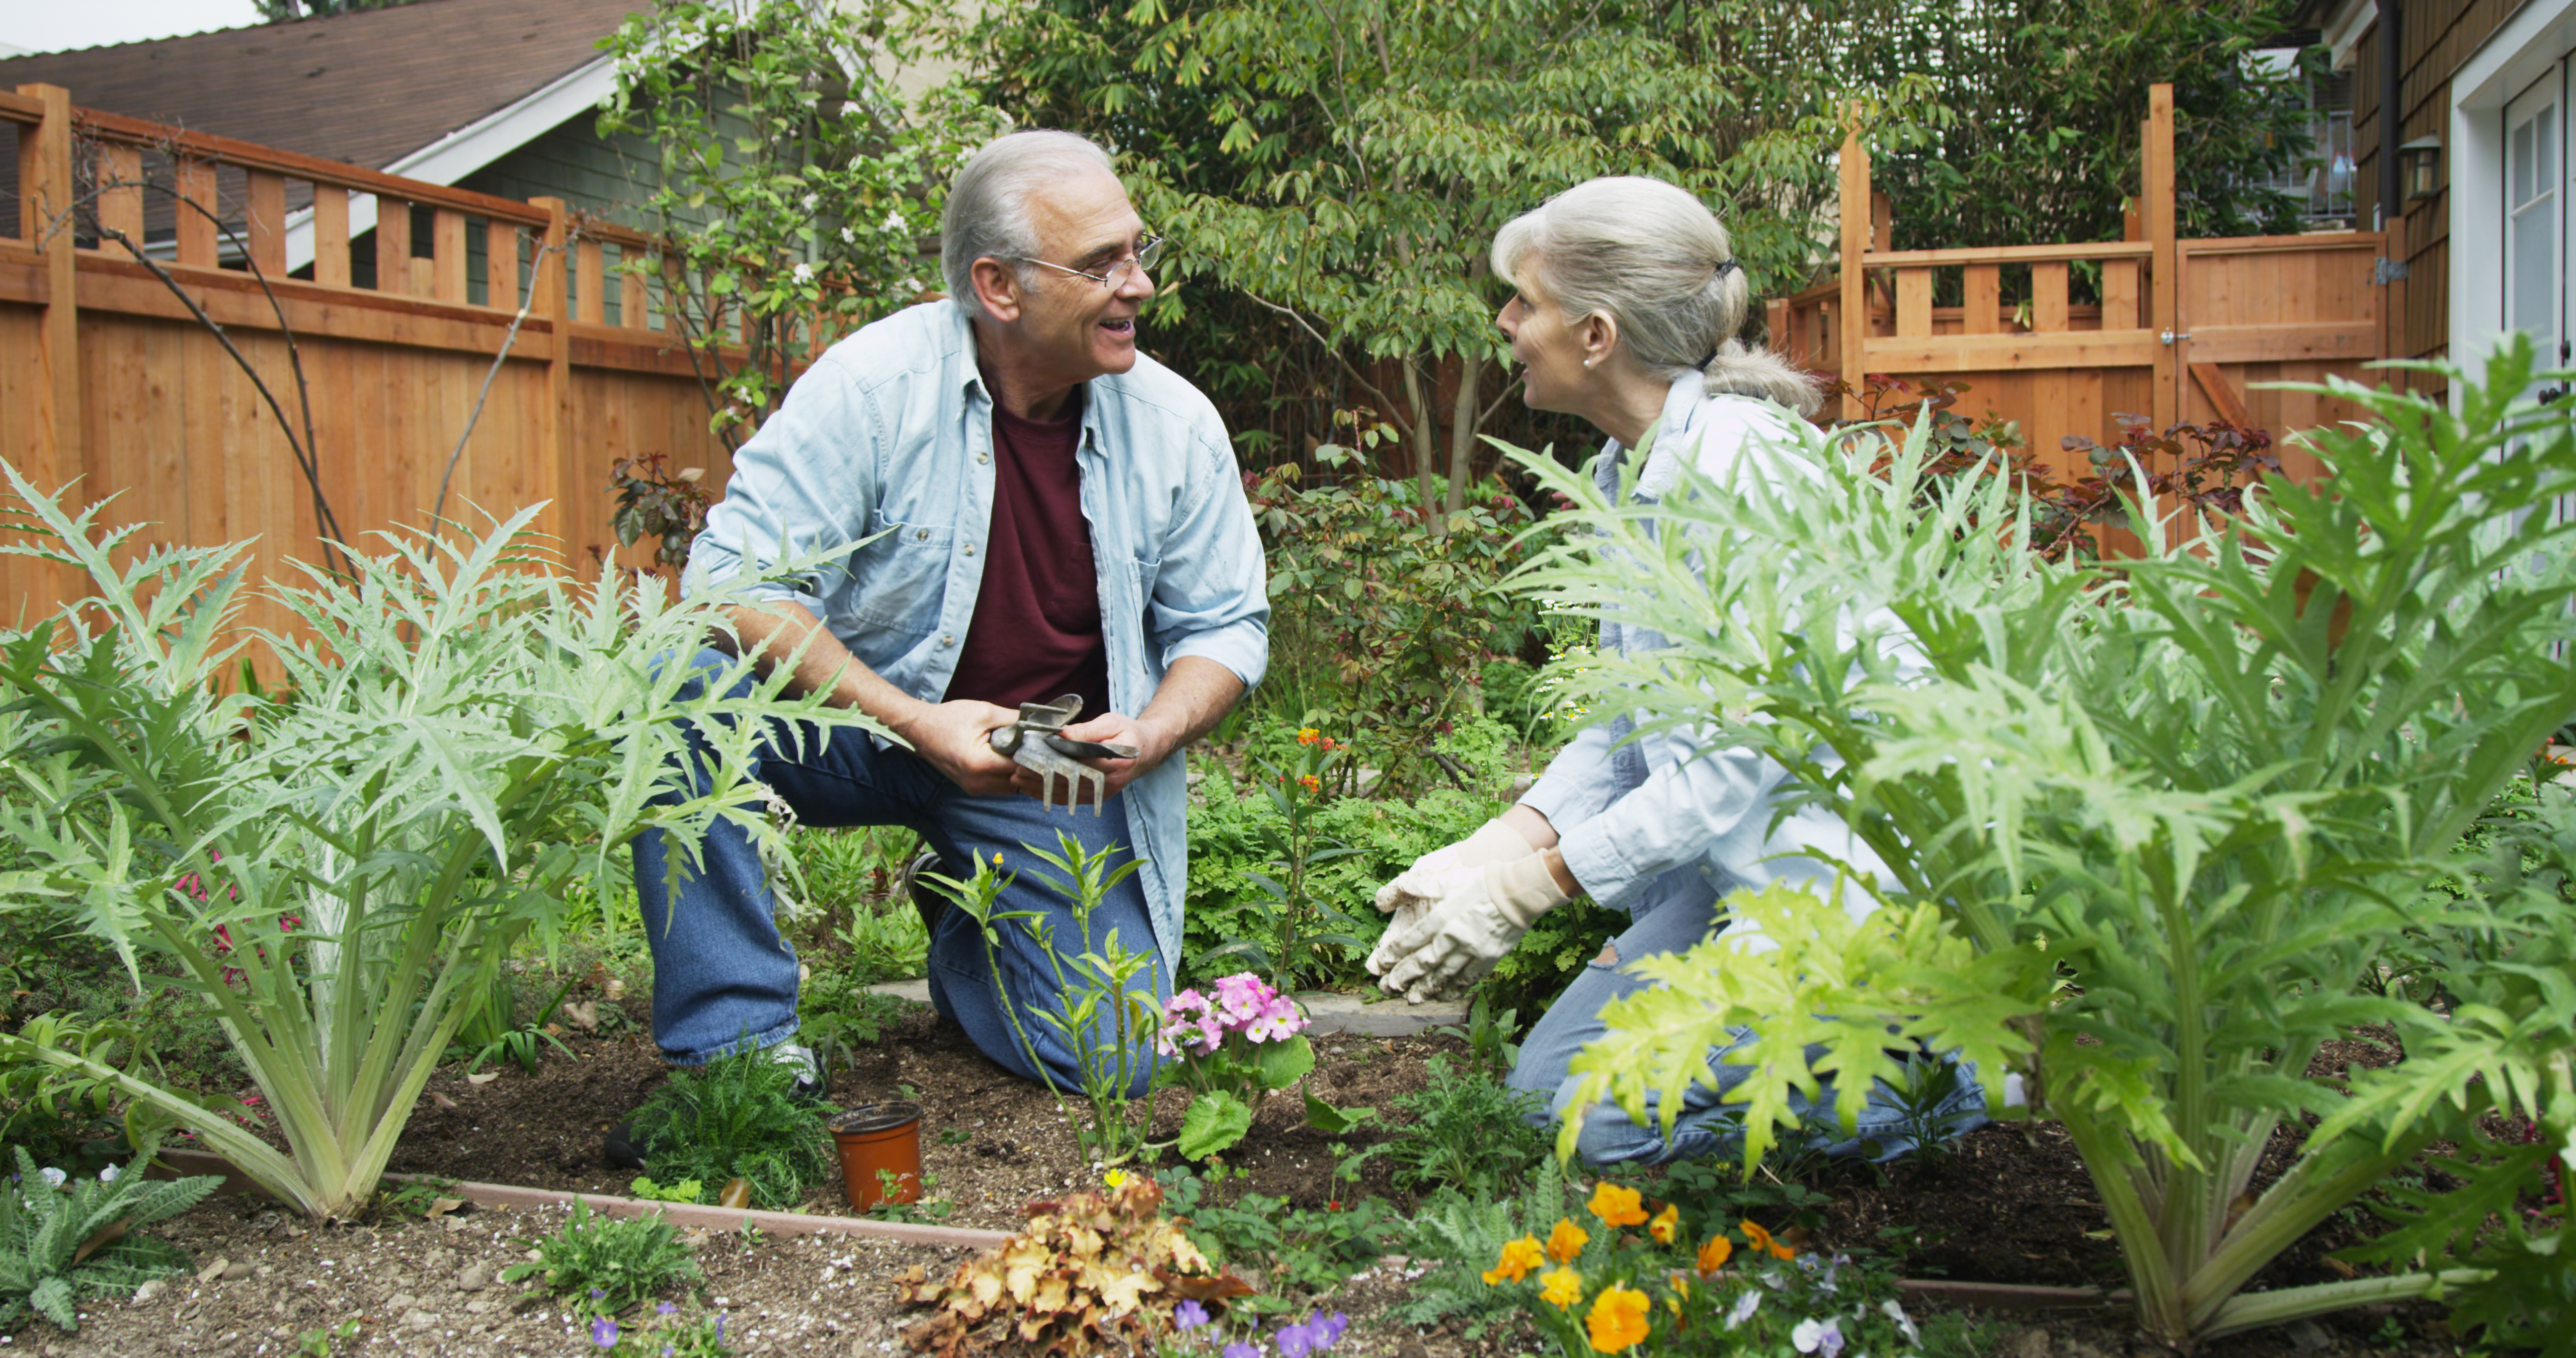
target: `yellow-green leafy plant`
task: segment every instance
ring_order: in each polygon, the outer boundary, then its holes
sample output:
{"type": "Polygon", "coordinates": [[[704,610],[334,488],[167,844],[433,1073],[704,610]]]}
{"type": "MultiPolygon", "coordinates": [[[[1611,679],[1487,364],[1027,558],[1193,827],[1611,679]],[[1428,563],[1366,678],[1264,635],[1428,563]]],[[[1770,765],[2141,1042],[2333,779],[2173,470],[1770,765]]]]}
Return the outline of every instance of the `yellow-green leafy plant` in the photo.
{"type": "Polygon", "coordinates": [[[650,828],[684,846],[675,874],[719,818],[774,839],[749,762],[776,717],[817,738],[868,723],[736,660],[694,678],[687,663],[741,595],[721,589],[675,604],[658,584],[605,569],[587,584],[557,574],[525,533],[533,507],[480,535],[387,535],[383,553],[350,555],[350,573],[264,587],[298,622],[293,633],[241,627],[247,548],[143,546],[134,528],[102,528],[97,505],[76,514],[2,463],[19,502],[6,551],[86,573],[94,594],[26,632],[0,637],[0,831],[19,844],[24,866],[0,880],[0,904],[105,939],[137,980],[191,991],[213,1006],[264,1107],[210,1109],[183,1092],[76,1051],[0,1034],[0,1051],[78,1071],[187,1128],[277,1198],[312,1216],[350,1216],[368,1199],[430,1072],[525,931],[559,918],[584,884],[608,891],[617,849],[650,828]],[[226,668],[254,642],[275,659],[283,698],[223,691],[226,668]]]}
{"type": "Polygon", "coordinates": [[[2027,550],[2029,516],[1989,477],[1924,485],[1922,437],[1789,448],[1770,477],[1689,483],[1654,506],[1612,502],[1583,477],[1529,462],[1598,535],[1550,559],[1529,584],[1552,601],[1662,633],[1669,649],[1597,662],[1575,680],[1597,711],[1767,754],[1789,771],[1789,798],[1835,808],[1889,870],[1883,910],[1864,921],[1789,889],[1729,902],[1781,946],[1750,956],[1718,938],[1637,968],[1662,985],[1612,1005],[1609,1037],[1575,1060],[1585,1093],[1668,1125],[1731,1026],[1758,1031],[1742,1086],[1748,1160],[1793,1120],[1788,1096],[1833,1078],[1845,1120],[1910,1039],[1965,1051],[1991,1086],[2018,1071],[2032,1112],[2065,1125],[2101,1195],[2149,1332],[2176,1345],[2350,1306],[2493,1282],[2445,1239],[2389,1274],[2262,1292],[2242,1290],[2281,1251],[2469,1116],[2494,1108],[2542,1120],[2542,1141],[2565,1141],[2576,1105],[2539,996],[2570,993],[2567,950],[2542,948],[2534,912],[2427,890],[2464,869],[2453,849],[2575,711],[2568,526],[2549,510],[2576,487],[2569,411],[2533,404],[2530,348],[2504,348],[2479,382],[2450,373],[2456,404],[2335,383],[2373,422],[2306,434],[2326,470],[2309,486],[2271,477],[2225,522],[2131,506],[2141,557],[2097,566],[2042,561],[2027,550]],[[2401,928],[2432,939],[2474,977],[2521,969],[2524,999],[2457,1023],[2364,982],[2401,928]],[[2360,1097],[2307,1071],[2320,1045],[2366,1023],[2387,1024],[2417,1059],[2358,1081],[2360,1097]],[[2257,1190],[2253,1176],[2273,1131],[2323,1117],[2284,1172],[2257,1190]]]}

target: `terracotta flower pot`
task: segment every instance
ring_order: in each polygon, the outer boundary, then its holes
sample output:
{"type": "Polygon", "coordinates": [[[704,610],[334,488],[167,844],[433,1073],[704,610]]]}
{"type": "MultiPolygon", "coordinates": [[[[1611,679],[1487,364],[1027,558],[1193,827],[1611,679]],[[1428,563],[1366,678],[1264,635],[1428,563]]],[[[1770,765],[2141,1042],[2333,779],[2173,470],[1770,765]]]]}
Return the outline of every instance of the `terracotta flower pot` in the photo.
{"type": "Polygon", "coordinates": [[[829,1125],[836,1142],[844,1175],[846,1199],[854,1209],[865,1211],[884,1202],[907,1204],[919,1201],[921,1185],[920,1127],[921,1109],[912,1102],[885,1102],[857,1106],[836,1116],[829,1125]],[[891,1190],[879,1174],[891,1175],[891,1190]]]}

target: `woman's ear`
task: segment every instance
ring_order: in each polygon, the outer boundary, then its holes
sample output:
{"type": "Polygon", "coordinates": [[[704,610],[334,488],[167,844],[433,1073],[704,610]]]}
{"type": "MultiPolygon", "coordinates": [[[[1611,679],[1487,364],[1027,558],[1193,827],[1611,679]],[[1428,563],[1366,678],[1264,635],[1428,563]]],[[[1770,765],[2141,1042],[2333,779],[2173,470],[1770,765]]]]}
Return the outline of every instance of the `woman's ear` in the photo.
{"type": "Polygon", "coordinates": [[[1616,321],[1605,312],[1596,312],[1584,320],[1577,329],[1584,352],[1583,366],[1593,368],[1606,362],[1617,347],[1619,338],[1616,321]]]}

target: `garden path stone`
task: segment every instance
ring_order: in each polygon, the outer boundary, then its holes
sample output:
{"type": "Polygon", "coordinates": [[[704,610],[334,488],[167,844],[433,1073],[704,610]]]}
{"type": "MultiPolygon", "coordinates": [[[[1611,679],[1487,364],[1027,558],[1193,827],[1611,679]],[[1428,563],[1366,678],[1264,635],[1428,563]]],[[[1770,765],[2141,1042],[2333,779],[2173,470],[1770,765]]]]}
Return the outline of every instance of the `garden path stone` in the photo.
{"type": "MultiPolygon", "coordinates": [[[[1301,992],[1295,997],[1311,1018],[1308,1032],[1319,1035],[1337,1033],[1385,1037],[1421,1036],[1440,1026],[1465,1024],[1468,1008],[1466,1001],[1432,1001],[1416,1004],[1390,1000],[1371,1002],[1363,997],[1331,992],[1301,992]]],[[[926,978],[877,984],[872,991],[921,1004],[930,1003],[926,978]]]]}

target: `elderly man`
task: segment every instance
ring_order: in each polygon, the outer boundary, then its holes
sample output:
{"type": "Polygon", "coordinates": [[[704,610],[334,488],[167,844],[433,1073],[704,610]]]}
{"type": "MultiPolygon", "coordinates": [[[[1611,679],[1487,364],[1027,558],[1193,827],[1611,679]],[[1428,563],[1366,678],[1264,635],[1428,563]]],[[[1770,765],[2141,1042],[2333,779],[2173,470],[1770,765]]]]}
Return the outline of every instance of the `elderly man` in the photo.
{"type": "MultiPolygon", "coordinates": [[[[837,566],[733,614],[742,643],[795,666],[798,682],[877,718],[903,745],[846,737],[821,750],[775,741],[756,772],[808,826],[909,825],[955,870],[996,860],[1014,880],[998,907],[1049,915],[1060,955],[1082,950],[1067,907],[1023,845],[1054,849],[1059,833],[1142,862],[1091,915],[1093,944],[1115,929],[1126,949],[1155,957],[1130,988],[1166,994],[1183,932],[1185,746],[1208,730],[1265,671],[1268,614],[1263,556],[1222,420],[1200,391],[1137,349],[1137,311],[1156,291],[1147,271],[1159,254],[1101,148],[1072,133],[1029,130],[995,139],[959,170],[945,210],[942,265],[950,297],[878,321],[827,350],[739,454],[724,497],[693,547],[692,580],[719,580],[778,558],[868,539],[837,566]],[[1066,737],[1136,747],[1136,757],[1089,760],[1107,782],[1104,814],[1044,805],[1038,778],[992,748],[990,734],[1018,719],[1017,705],[1070,693],[1084,702],[1066,737]]],[[[681,866],[676,910],[664,888],[668,845],[639,842],[635,876],[656,963],[653,1029],[667,1060],[686,1066],[744,1048],[767,1048],[817,1074],[795,1034],[799,963],[779,934],[756,850],[728,826],[706,839],[702,871],[681,866]]],[[[1077,1054],[1036,1012],[1060,1005],[1043,958],[1021,929],[1003,928],[997,973],[974,921],[951,909],[937,919],[928,951],[932,1000],[992,1059],[1024,1078],[1077,1085],[1077,1054]]],[[[1148,1047],[1134,1063],[1140,1089],[1154,1062],[1148,1047]]],[[[612,1162],[642,1150],[611,1135],[612,1162]]]]}

